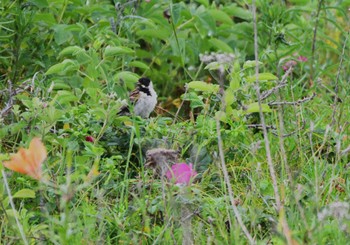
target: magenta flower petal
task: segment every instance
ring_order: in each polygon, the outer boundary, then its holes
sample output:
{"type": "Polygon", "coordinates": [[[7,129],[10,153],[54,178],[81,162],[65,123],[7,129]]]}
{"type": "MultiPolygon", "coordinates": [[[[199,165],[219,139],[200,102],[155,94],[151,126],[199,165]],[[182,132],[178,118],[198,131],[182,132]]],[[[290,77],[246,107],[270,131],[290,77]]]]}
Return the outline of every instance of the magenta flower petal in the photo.
{"type": "Polygon", "coordinates": [[[282,67],[284,71],[286,71],[290,68],[295,66],[296,64],[297,66],[297,62],[293,60],[290,60],[286,62],[282,67]]]}
{"type": "Polygon", "coordinates": [[[173,165],[172,164],[171,170],[168,170],[166,174],[166,177],[170,180],[174,179],[176,184],[184,184],[189,185],[191,181],[192,178],[197,175],[197,172],[193,169],[192,164],[187,165],[186,163],[177,163],[173,165]]]}
{"type": "Polygon", "coordinates": [[[87,136],[86,135],[85,140],[89,142],[94,142],[94,138],[91,136],[87,136]]]}
{"type": "Polygon", "coordinates": [[[308,58],[304,56],[300,56],[299,55],[298,60],[302,62],[307,62],[308,60],[308,58]]]}

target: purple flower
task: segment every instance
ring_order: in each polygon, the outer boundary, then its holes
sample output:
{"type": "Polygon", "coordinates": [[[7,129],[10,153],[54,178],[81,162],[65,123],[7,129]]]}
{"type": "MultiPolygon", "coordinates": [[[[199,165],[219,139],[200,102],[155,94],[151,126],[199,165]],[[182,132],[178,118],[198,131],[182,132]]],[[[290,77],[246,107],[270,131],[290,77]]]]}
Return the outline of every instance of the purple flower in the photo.
{"type": "Polygon", "coordinates": [[[308,60],[308,58],[304,56],[300,56],[299,55],[298,60],[302,62],[307,62],[308,60]]]}
{"type": "Polygon", "coordinates": [[[192,168],[192,164],[187,165],[186,163],[177,163],[173,165],[172,165],[170,171],[169,169],[166,173],[166,177],[170,180],[174,179],[176,184],[184,184],[189,185],[191,181],[192,178],[197,175],[197,172],[192,168]]]}

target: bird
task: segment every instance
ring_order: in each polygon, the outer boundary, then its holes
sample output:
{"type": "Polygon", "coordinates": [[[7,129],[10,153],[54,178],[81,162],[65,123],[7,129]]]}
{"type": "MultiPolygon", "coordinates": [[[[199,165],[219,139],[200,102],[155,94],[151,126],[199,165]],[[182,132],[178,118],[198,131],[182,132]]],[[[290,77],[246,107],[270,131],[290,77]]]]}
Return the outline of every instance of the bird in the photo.
{"type": "MultiPolygon", "coordinates": [[[[149,118],[149,117],[151,113],[155,108],[157,103],[157,94],[153,87],[153,83],[152,82],[149,78],[143,77],[138,80],[135,90],[134,90],[129,94],[129,98],[130,102],[134,105],[134,109],[133,111],[136,116],[139,116],[143,118],[149,118]]],[[[122,106],[118,114],[119,115],[126,115],[130,113],[130,109],[128,105],[123,105],[125,106],[122,106]]]]}

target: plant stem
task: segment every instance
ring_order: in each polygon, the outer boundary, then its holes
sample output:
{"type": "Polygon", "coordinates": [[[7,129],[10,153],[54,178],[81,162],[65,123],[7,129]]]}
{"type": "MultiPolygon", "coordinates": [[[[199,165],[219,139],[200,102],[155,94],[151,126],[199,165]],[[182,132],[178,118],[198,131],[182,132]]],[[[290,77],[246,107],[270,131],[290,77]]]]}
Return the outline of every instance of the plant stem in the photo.
{"type": "Polygon", "coordinates": [[[262,109],[261,96],[260,92],[259,79],[259,71],[258,48],[258,39],[257,32],[258,34],[257,26],[256,9],[255,0],[253,0],[252,9],[253,14],[254,36],[254,42],[255,64],[256,62],[255,69],[256,80],[255,83],[255,87],[258,100],[259,109],[259,113],[263,131],[267,160],[274,191],[278,215],[280,219],[280,225],[281,223],[283,233],[287,241],[287,244],[295,244],[293,238],[292,240],[291,232],[288,225],[285,215],[284,207],[282,203],[281,204],[281,199],[279,193],[277,178],[273,164],[271,154],[270,143],[268,138],[267,129],[265,122],[265,118],[262,109]]]}
{"type": "Polygon", "coordinates": [[[259,71],[258,48],[257,24],[256,15],[256,11],[255,0],[253,0],[252,9],[253,14],[254,34],[254,41],[255,59],[256,63],[255,70],[256,78],[255,87],[258,100],[259,109],[259,113],[262,126],[265,144],[267,160],[271,177],[276,201],[277,210],[279,211],[281,207],[280,195],[279,194],[277,180],[272,160],[271,153],[270,145],[268,137],[266,124],[264,115],[262,111],[262,107],[260,90],[259,81],[259,71]]]}
{"type": "Polygon", "coordinates": [[[317,33],[319,22],[319,16],[321,9],[321,5],[322,7],[323,0],[319,0],[318,5],[316,16],[316,21],[313,33],[312,48],[312,52],[310,68],[310,80],[311,82],[314,78],[314,67],[315,55],[316,45],[317,33]]]}
{"type": "Polygon", "coordinates": [[[8,194],[9,200],[10,205],[14,213],[14,217],[16,221],[17,226],[21,236],[24,244],[27,245],[28,245],[28,241],[27,240],[22,226],[17,216],[17,212],[15,206],[13,202],[13,198],[9,187],[5,171],[3,170],[2,169],[2,174],[4,182],[5,187],[8,194]]]}
{"type": "Polygon", "coordinates": [[[230,200],[233,211],[240,226],[245,235],[249,241],[250,244],[256,244],[255,240],[252,237],[244,224],[241,216],[239,212],[235,203],[233,190],[231,185],[230,180],[226,166],[224,155],[222,138],[221,137],[220,127],[220,123],[218,119],[216,119],[216,124],[218,143],[219,152],[221,167],[224,175],[224,179],[228,190],[230,200]]]}

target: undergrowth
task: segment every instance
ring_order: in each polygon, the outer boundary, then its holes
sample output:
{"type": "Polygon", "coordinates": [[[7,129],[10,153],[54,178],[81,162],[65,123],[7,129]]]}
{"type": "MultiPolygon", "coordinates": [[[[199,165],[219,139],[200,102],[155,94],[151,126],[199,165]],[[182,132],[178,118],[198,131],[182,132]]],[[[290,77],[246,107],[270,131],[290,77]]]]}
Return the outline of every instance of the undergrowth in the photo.
{"type": "Polygon", "coordinates": [[[20,148],[27,148],[33,138],[40,137],[48,153],[42,167],[45,180],[39,180],[8,170],[1,163],[0,208],[0,241],[4,244],[93,244],[244,244],[248,243],[299,244],[344,244],[349,240],[350,226],[349,185],[348,181],[349,125],[347,116],[350,110],[348,93],[349,41],[348,1],[235,1],[122,1],[90,1],[2,0],[0,4],[0,161],[5,162],[20,148]],[[143,76],[150,77],[158,93],[158,106],[149,119],[117,114],[138,79],[143,76]],[[178,162],[192,163],[197,176],[185,185],[176,184],[146,164],[153,149],[175,150],[178,162]]]}

